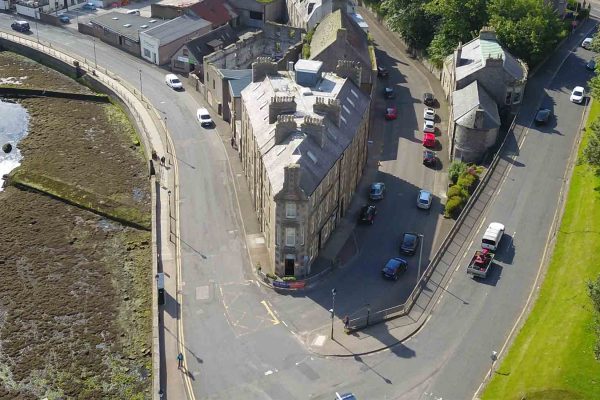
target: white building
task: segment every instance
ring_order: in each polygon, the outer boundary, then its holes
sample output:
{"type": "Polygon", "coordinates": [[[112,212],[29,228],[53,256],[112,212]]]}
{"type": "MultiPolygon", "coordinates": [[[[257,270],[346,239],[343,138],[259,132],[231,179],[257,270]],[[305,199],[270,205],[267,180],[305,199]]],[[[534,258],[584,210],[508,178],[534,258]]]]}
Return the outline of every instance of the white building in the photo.
{"type": "Polygon", "coordinates": [[[325,17],[332,12],[332,0],[287,0],[288,24],[294,27],[302,28],[308,31],[312,29],[325,17]]]}

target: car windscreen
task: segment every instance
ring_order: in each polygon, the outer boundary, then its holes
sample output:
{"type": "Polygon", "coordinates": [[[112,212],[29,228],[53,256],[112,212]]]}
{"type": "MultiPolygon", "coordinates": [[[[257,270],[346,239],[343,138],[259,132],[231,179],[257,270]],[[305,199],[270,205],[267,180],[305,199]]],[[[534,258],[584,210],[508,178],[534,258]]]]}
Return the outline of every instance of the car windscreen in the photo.
{"type": "Polygon", "coordinates": [[[417,238],[413,235],[405,235],[404,237],[403,244],[404,246],[409,247],[413,247],[415,243],[416,239],[417,238]]]}
{"type": "Polygon", "coordinates": [[[485,244],[494,246],[495,245],[495,241],[490,239],[482,239],[482,243],[485,244]]]}
{"type": "Polygon", "coordinates": [[[208,114],[204,114],[200,116],[201,119],[206,120],[210,119],[210,116],[208,114]]]}

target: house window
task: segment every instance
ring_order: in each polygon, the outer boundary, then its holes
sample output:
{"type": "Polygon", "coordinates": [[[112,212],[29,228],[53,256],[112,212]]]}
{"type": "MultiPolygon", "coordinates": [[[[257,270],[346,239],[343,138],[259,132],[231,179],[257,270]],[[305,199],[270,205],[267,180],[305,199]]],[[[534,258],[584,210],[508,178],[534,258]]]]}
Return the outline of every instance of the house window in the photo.
{"type": "Polygon", "coordinates": [[[216,82],[217,81],[213,80],[213,89],[217,88],[216,87],[216,82]]]}
{"type": "Polygon", "coordinates": [[[254,11],[250,11],[249,14],[250,19],[257,20],[261,20],[262,22],[263,17],[263,13],[254,11]]]}
{"type": "Polygon", "coordinates": [[[296,218],[296,204],[294,203],[286,203],[286,218],[296,218]]]}
{"type": "Polygon", "coordinates": [[[183,49],[183,56],[188,56],[189,54],[189,53],[188,49],[183,49]]]}
{"type": "Polygon", "coordinates": [[[294,228],[285,228],[285,245],[291,247],[295,246],[296,242],[296,229],[294,228]]]}
{"type": "Polygon", "coordinates": [[[150,50],[149,50],[145,48],[144,49],[144,56],[145,58],[149,58],[151,57],[151,53],[150,50]]]}
{"type": "Polygon", "coordinates": [[[521,102],[521,88],[515,88],[515,90],[512,97],[512,102],[513,104],[517,104],[521,102]]]}
{"type": "Polygon", "coordinates": [[[512,91],[510,90],[506,92],[505,103],[506,104],[511,104],[512,95],[512,91]]]}

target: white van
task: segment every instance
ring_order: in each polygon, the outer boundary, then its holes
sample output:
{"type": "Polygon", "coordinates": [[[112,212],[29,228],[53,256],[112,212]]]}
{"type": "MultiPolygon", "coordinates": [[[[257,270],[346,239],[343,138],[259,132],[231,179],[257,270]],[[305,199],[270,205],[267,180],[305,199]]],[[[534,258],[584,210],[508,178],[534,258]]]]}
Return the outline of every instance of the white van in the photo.
{"type": "Polygon", "coordinates": [[[498,248],[501,239],[504,233],[505,229],[504,225],[500,223],[496,222],[492,222],[488,227],[485,232],[482,239],[482,243],[481,247],[484,249],[487,249],[493,252],[498,248]]]}

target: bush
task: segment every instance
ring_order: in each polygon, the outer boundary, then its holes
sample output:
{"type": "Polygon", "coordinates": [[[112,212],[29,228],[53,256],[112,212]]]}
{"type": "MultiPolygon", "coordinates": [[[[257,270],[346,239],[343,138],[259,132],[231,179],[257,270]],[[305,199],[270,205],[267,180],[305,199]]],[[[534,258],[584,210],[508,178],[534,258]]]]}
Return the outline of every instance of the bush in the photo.
{"type": "Polygon", "coordinates": [[[285,276],[281,279],[284,281],[296,281],[296,277],[294,276],[285,276]]]}
{"type": "Polygon", "coordinates": [[[461,186],[457,185],[453,185],[448,189],[447,194],[447,198],[458,197],[465,198],[469,195],[468,194],[461,186]]]}
{"type": "Polygon", "coordinates": [[[459,196],[453,196],[455,197],[450,197],[446,203],[444,213],[445,217],[451,218],[455,218],[460,212],[465,203],[465,199],[459,196]]]}
{"type": "Polygon", "coordinates": [[[270,279],[274,280],[278,280],[279,279],[276,275],[269,272],[265,275],[270,279]]]}
{"type": "Polygon", "coordinates": [[[467,164],[464,163],[460,161],[453,161],[450,166],[448,170],[449,177],[450,181],[454,184],[456,184],[459,177],[461,175],[465,172],[467,168],[467,164]]]}
{"type": "Polygon", "coordinates": [[[459,186],[470,193],[473,189],[478,179],[477,175],[473,175],[468,173],[463,173],[460,177],[457,182],[457,186],[459,186]]]}
{"type": "Polygon", "coordinates": [[[596,315],[596,329],[597,339],[594,351],[596,359],[600,361],[600,276],[599,274],[595,281],[588,282],[588,293],[592,301],[596,315]]]}

